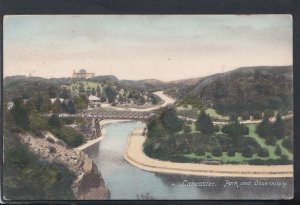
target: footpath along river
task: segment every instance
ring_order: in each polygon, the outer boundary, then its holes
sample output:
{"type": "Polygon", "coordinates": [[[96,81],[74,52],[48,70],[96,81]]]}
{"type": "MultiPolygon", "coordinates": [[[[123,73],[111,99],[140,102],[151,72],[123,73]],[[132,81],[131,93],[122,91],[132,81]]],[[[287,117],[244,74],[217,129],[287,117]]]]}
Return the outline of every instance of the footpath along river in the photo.
{"type": "Polygon", "coordinates": [[[285,199],[293,197],[293,178],[271,178],[267,179],[263,178],[215,177],[207,177],[186,175],[168,174],[153,173],[142,170],[133,166],[126,161],[123,156],[124,151],[127,144],[128,135],[135,129],[144,127],[145,123],[135,121],[124,122],[108,124],[104,125],[106,135],[104,140],[86,148],[84,151],[97,165],[102,174],[105,182],[111,193],[111,199],[138,199],[143,195],[147,195],[154,199],[285,199]]]}

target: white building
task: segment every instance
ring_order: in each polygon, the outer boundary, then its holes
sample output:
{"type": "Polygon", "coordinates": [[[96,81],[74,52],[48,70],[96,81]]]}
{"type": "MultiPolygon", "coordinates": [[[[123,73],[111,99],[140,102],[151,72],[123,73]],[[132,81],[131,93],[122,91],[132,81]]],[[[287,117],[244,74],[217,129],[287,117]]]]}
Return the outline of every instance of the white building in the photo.
{"type": "Polygon", "coordinates": [[[95,96],[91,95],[87,98],[89,99],[89,103],[90,105],[100,107],[100,98],[99,98],[95,96]]]}

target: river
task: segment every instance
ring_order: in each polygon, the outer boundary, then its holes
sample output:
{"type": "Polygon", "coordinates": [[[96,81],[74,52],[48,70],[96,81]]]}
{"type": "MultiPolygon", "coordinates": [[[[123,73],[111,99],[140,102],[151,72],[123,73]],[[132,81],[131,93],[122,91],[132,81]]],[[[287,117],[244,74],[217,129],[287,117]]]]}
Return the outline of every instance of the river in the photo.
{"type": "Polygon", "coordinates": [[[165,174],[153,173],[141,170],[128,163],[123,157],[123,153],[127,143],[127,139],[130,132],[135,129],[145,126],[142,122],[133,121],[129,122],[116,123],[104,125],[106,135],[104,140],[89,147],[84,150],[97,165],[103,176],[105,182],[111,193],[111,199],[139,199],[143,195],[148,195],[149,198],[158,199],[249,199],[278,199],[291,198],[293,195],[293,178],[264,179],[256,178],[234,178],[191,176],[172,174],[165,174]]]}

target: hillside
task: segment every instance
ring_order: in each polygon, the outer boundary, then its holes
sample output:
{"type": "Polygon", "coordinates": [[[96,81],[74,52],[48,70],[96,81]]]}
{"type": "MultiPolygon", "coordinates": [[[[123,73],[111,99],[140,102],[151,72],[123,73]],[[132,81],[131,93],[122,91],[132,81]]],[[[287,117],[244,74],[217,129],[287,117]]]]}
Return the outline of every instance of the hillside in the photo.
{"type": "Polygon", "coordinates": [[[260,66],[258,67],[243,67],[235,70],[220,74],[217,74],[201,78],[198,83],[193,85],[183,84],[179,84],[166,92],[182,102],[192,101],[208,107],[213,107],[221,114],[235,113],[262,111],[266,109],[281,110],[286,111],[292,109],[293,89],[293,70],[292,66],[260,66]]]}

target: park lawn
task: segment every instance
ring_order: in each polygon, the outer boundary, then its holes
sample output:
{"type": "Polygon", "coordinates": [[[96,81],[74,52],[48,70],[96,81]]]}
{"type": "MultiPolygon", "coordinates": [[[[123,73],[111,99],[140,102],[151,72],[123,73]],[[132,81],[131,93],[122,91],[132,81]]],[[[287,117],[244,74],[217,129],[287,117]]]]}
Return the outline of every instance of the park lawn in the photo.
{"type": "Polygon", "coordinates": [[[204,111],[211,116],[213,118],[223,120],[229,120],[229,116],[224,116],[217,113],[215,109],[211,108],[209,108],[204,111]]]}
{"type": "MultiPolygon", "coordinates": [[[[275,154],[275,146],[265,144],[265,139],[264,139],[260,137],[255,133],[256,125],[257,124],[247,124],[247,126],[249,129],[249,136],[254,138],[260,145],[262,147],[268,149],[269,153],[269,159],[277,159],[281,157],[276,155],[275,154]]],[[[293,160],[293,154],[291,153],[281,145],[282,141],[282,138],[281,140],[277,140],[277,144],[281,147],[282,151],[282,154],[286,154],[287,155],[289,160],[293,160]]]]}

